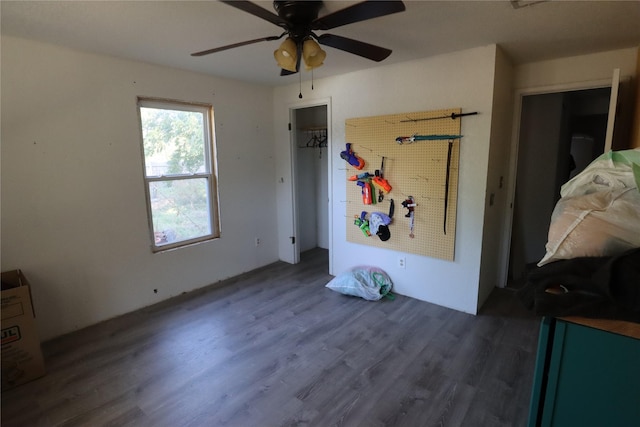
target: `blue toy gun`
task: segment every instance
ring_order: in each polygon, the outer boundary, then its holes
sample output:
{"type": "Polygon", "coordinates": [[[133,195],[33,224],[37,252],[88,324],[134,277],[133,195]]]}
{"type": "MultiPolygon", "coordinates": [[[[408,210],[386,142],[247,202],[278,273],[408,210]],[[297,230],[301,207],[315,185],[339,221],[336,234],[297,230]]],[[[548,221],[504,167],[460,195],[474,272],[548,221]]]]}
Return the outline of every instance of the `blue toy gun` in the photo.
{"type": "Polygon", "coordinates": [[[346,143],[346,149],[340,153],[340,157],[346,161],[355,168],[359,170],[363,169],[365,164],[364,160],[356,155],[353,151],[350,143],[346,143]]]}

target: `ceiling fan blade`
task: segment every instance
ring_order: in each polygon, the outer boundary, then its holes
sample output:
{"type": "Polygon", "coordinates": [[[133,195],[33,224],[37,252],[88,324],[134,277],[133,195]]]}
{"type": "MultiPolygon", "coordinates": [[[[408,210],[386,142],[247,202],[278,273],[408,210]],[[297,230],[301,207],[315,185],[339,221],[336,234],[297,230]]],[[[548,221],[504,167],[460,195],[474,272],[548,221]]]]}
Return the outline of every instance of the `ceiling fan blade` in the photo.
{"type": "Polygon", "coordinates": [[[190,55],[197,57],[206,55],[226,50],[238,47],[265,41],[279,40],[284,34],[280,36],[272,36],[256,39],[246,41],[220,47],[206,50],[193,53],[190,55]]]}
{"type": "Polygon", "coordinates": [[[387,58],[392,52],[390,49],[388,49],[363,42],[340,36],[329,34],[323,34],[317,37],[318,43],[351,53],[374,61],[379,62],[387,58]]]}
{"type": "Polygon", "coordinates": [[[219,0],[222,2],[229,5],[265,20],[274,24],[281,27],[286,28],[287,22],[279,16],[261,7],[254,3],[249,1],[231,0],[219,0]]]}
{"type": "Polygon", "coordinates": [[[337,11],[328,15],[318,18],[312,22],[312,30],[329,30],[341,26],[353,23],[371,19],[403,11],[406,9],[403,1],[365,1],[337,11]]]}

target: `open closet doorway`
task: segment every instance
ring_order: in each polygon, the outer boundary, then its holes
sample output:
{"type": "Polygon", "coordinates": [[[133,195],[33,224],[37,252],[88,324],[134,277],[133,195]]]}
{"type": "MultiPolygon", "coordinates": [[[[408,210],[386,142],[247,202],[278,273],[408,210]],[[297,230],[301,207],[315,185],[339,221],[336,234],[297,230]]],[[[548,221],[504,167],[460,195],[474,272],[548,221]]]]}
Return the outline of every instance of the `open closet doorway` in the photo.
{"type": "Polygon", "coordinates": [[[583,169],[594,159],[604,152],[611,93],[610,87],[528,95],[522,97],[515,189],[507,284],[518,288],[526,276],[526,272],[537,264],[544,256],[551,216],[556,203],[560,197],[560,187],[583,169]]]}
{"type": "Polygon", "coordinates": [[[329,250],[330,246],[329,201],[329,151],[328,108],[326,104],[298,108],[292,110],[292,130],[294,187],[294,217],[296,233],[295,250],[295,257],[297,263],[300,258],[300,254],[317,248],[329,250]]]}

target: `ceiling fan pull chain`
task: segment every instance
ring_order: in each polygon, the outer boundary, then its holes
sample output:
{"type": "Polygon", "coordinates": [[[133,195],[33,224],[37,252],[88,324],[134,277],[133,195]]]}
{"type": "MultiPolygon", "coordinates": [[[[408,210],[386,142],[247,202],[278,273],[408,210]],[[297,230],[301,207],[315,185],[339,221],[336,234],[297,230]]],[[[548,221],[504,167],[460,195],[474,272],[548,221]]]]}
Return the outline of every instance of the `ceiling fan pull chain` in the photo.
{"type": "Polygon", "coordinates": [[[297,73],[299,74],[299,98],[302,99],[303,97],[302,93],[301,92],[301,73],[297,73]]]}

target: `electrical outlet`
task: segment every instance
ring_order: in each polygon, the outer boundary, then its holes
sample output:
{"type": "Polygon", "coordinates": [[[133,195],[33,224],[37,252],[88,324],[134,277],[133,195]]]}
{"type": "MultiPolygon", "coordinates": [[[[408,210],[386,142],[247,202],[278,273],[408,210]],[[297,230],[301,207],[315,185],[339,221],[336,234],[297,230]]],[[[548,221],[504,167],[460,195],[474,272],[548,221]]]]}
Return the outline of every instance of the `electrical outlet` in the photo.
{"type": "Polygon", "coordinates": [[[261,239],[258,237],[256,237],[255,240],[255,244],[256,248],[258,245],[259,247],[261,243],[261,239]]]}
{"type": "Polygon", "coordinates": [[[398,257],[398,267],[404,269],[406,265],[406,262],[405,257],[398,257]]]}

